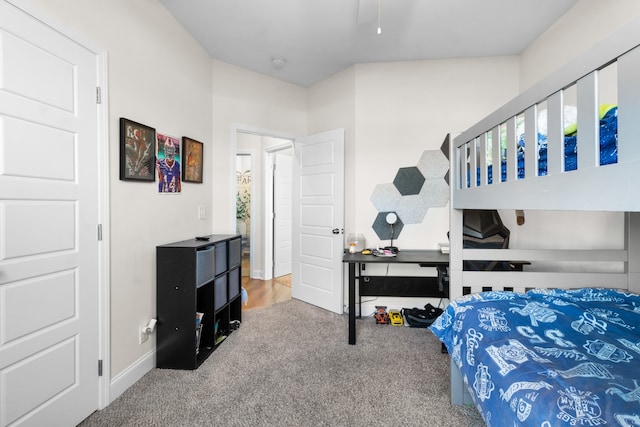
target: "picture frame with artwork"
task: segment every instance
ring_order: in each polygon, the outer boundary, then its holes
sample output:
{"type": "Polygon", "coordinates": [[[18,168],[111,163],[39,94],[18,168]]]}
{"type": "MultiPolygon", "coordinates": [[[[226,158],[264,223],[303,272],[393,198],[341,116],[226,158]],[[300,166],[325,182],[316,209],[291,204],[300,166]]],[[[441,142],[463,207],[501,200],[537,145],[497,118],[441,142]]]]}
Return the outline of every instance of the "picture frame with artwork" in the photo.
{"type": "Polygon", "coordinates": [[[120,118],[120,180],[151,182],[155,182],[155,164],[156,162],[155,151],[156,130],[153,128],[126,118],[120,118]]]}
{"type": "Polygon", "coordinates": [[[157,132],[156,137],[156,168],[158,176],[158,189],[159,193],[170,194],[177,194],[181,193],[182,171],[182,158],[181,143],[180,138],[157,132]]]}
{"type": "Polygon", "coordinates": [[[203,181],[203,143],[190,138],[182,136],[183,154],[183,162],[182,177],[183,182],[202,183],[203,181]]]}

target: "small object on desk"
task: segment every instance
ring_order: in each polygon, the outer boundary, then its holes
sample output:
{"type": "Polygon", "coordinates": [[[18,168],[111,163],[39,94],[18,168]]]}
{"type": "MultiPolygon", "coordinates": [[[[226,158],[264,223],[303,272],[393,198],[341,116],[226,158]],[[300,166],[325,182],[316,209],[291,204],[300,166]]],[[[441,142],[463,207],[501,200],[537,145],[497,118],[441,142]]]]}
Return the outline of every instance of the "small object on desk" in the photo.
{"type": "Polygon", "coordinates": [[[194,238],[198,241],[209,241],[210,239],[209,237],[203,236],[198,236],[194,238]]]}
{"type": "Polygon", "coordinates": [[[379,249],[373,251],[373,255],[379,257],[395,257],[397,254],[387,249],[379,249]]]}
{"type": "Polygon", "coordinates": [[[364,236],[361,234],[349,234],[347,239],[349,251],[349,253],[360,253],[364,249],[366,244],[364,236]]]}
{"type": "Polygon", "coordinates": [[[383,249],[383,250],[392,252],[393,254],[397,254],[399,251],[398,247],[394,246],[385,246],[383,249]]]}
{"type": "Polygon", "coordinates": [[[364,255],[371,255],[371,253],[372,253],[370,249],[364,249],[361,253],[364,255]]]}

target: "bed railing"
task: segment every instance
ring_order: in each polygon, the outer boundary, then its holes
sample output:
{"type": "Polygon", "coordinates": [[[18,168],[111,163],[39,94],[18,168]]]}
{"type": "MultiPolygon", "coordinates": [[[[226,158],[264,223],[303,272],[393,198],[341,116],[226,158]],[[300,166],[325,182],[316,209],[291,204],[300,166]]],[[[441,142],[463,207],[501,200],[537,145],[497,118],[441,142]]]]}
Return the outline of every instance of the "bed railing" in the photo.
{"type": "Polygon", "coordinates": [[[566,289],[588,287],[608,287],[640,293],[640,213],[630,212],[624,214],[624,247],[619,249],[582,250],[568,249],[478,249],[463,248],[462,210],[452,209],[451,214],[449,283],[451,300],[465,294],[491,290],[509,290],[519,292],[524,292],[532,288],[562,288],[566,289]],[[464,271],[464,261],[509,261],[513,262],[524,261],[534,264],[539,263],[581,263],[585,265],[597,266],[608,265],[608,269],[600,271],[575,271],[571,269],[547,271],[536,270],[526,271],[464,271]]]}
{"type": "Polygon", "coordinates": [[[640,100],[640,25],[633,29],[626,29],[623,35],[613,36],[504,106],[454,139],[450,152],[451,166],[452,207],[456,209],[518,209],[561,210],[640,211],[640,100]],[[617,161],[613,164],[601,165],[599,161],[600,151],[600,109],[599,74],[609,67],[616,69],[617,93],[617,161]],[[575,91],[578,130],[576,143],[577,165],[576,170],[567,170],[565,162],[565,123],[563,118],[568,87],[575,91]],[[546,135],[546,173],[541,176],[537,143],[539,139],[539,117],[541,105],[545,106],[547,120],[546,135]]]}
{"type": "Polygon", "coordinates": [[[450,148],[451,185],[450,252],[450,295],[454,298],[468,292],[505,288],[521,291],[534,287],[614,287],[640,293],[640,198],[640,18],[637,18],[580,56],[455,138],[450,148]],[[621,250],[497,250],[463,248],[462,209],[602,211],[625,212],[625,245],[621,250]],[[492,260],[541,262],[552,261],[580,262],[589,264],[612,263],[619,267],[614,272],[543,272],[539,271],[507,272],[479,272],[463,270],[464,260],[492,260]],[[601,128],[603,93],[610,99],[612,90],[614,103],[617,109],[615,159],[607,164],[601,162],[601,128]],[[577,122],[576,155],[573,166],[568,167],[566,158],[567,124],[564,119],[566,107],[570,102],[575,106],[577,122]],[[546,163],[541,171],[540,124],[542,110],[546,111],[546,163]],[[603,75],[613,75],[614,84],[604,82],[603,75]],[[607,84],[616,89],[605,90],[607,84]]]}

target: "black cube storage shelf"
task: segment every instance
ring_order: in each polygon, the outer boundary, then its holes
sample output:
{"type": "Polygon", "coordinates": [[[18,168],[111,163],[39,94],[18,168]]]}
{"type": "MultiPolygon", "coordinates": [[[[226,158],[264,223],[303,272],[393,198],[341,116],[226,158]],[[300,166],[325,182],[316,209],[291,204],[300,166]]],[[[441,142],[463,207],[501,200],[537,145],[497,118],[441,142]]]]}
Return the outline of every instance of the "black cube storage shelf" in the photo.
{"type": "Polygon", "coordinates": [[[156,247],[157,276],[157,333],[156,364],[157,368],[186,369],[196,369],[235,328],[231,324],[241,320],[241,235],[210,235],[206,241],[193,239],[162,245],[156,247]],[[202,327],[198,333],[195,316],[198,312],[203,314],[201,323],[202,327]]]}

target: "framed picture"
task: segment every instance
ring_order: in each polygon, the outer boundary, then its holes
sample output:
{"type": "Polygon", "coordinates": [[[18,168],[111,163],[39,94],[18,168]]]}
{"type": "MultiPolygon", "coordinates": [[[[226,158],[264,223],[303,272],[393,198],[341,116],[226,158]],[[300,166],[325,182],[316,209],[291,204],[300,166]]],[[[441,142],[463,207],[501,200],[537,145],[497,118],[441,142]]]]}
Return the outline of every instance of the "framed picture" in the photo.
{"type": "Polygon", "coordinates": [[[180,139],[176,137],[170,136],[165,134],[157,133],[156,167],[159,181],[158,190],[161,193],[181,193],[181,162],[180,139]]]}
{"type": "Polygon", "coordinates": [[[182,177],[184,182],[203,183],[203,143],[197,141],[187,137],[182,137],[184,157],[182,177]]]}
{"type": "Polygon", "coordinates": [[[146,181],[155,182],[155,148],[156,130],[150,127],[125,118],[120,118],[120,180],[146,181]]]}

